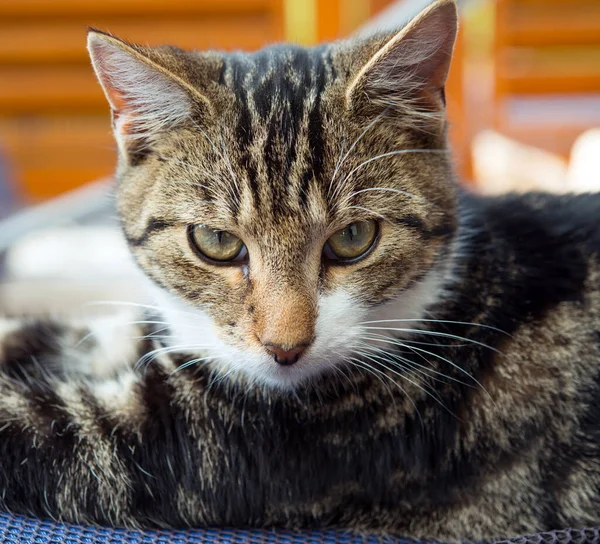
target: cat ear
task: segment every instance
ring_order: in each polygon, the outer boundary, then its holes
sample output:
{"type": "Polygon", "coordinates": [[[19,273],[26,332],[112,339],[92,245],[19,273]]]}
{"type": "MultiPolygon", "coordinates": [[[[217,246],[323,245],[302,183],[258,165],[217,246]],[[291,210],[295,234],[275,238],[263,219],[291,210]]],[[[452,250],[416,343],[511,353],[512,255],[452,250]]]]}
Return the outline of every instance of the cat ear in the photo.
{"type": "Polygon", "coordinates": [[[193,98],[195,91],[184,81],[144,53],[143,49],[126,43],[110,35],[91,30],[88,35],[88,49],[94,69],[112,110],[114,132],[121,152],[126,154],[131,146],[139,147],[142,143],[147,144],[156,134],[180,124],[189,117],[193,107],[193,98]]]}
{"type": "Polygon", "coordinates": [[[385,43],[362,67],[347,89],[345,97],[350,108],[374,108],[380,112],[387,108],[411,115],[415,115],[427,118],[440,117],[445,105],[444,87],[448,73],[458,26],[456,6],[454,0],[438,0],[425,9],[406,26],[385,43]]]}

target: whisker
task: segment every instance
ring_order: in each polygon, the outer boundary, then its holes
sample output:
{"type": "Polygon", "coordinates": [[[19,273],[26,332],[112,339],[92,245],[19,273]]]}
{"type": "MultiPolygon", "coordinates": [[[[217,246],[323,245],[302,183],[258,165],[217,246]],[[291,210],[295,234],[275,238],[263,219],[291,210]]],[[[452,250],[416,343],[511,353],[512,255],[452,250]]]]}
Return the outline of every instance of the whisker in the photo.
{"type": "MultiPolygon", "coordinates": [[[[472,385],[432,368],[426,367],[416,362],[396,354],[396,352],[391,352],[390,356],[399,358],[404,363],[415,366],[415,371],[422,373],[426,376],[437,381],[443,381],[426,373],[432,373],[440,376],[446,379],[459,383],[468,387],[473,387],[472,385]]],[[[372,346],[363,342],[364,345],[379,352],[387,354],[386,350],[372,346]]],[[[382,339],[367,337],[369,340],[382,342],[386,342],[386,340],[382,339]]],[[[431,364],[423,355],[417,352],[416,355],[420,356],[426,363],[431,364]]],[[[411,349],[409,346],[404,346],[400,343],[396,344],[411,349]]],[[[391,342],[395,344],[397,342],[391,342]]]]}
{"type": "MultiPolygon", "coordinates": [[[[362,162],[350,171],[342,181],[341,186],[358,170],[375,161],[386,157],[404,154],[415,153],[430,153],[445,154],[449,153],[449,150],[443,149],[408,149],[404,150],[396,150],[380,154],[370,158],[362,162]]],[[[422,196],[397,190],[402,194],[431,203],[422,196]]]]}
{"type": "Polygon", "coordinates": [[[226,161],[231,177],[231,181],[233,182],[235,190],[235,194],[236,194],[239,201],[240,189],[238,183],[237,178],[233,169],[230,157],[227,150],[224,139],[222,134],[220,135],[221,143],[221,147],[224,158],[226,161]]]}
{"type": "Polygon", "coordinates": [[[209,357],[201,357],[203,358],[199,358],[193,359],[184,363],[180,365],[174,370],[169,374],[169,377],[173,376],[175,373],[180,371],[191,366],[200,362],[206,361],[212,359],[209,357]]]}
{"type": "Polygon", "coordinates": [[[229,158],[224,156],[224,150],[219,150],[215,143],[208,135],[204,129],[190,116],[188,116],[193,125],[197,128],[210,144],[215,152],[227,165],[229,170],[232,177],[230,181],[227,185],[227,189],[230,195],[233,199],[237,201],[239,197],[239,186],[237,195],[233,188],[232,183],[237,187],[237,181],[233,172],[229,158]]]}
{"type": "MultiPolygon", "coordinates": [[[[356,394],[358,394],[358,389],[355,383],[351,378],[351,376],[346,375],[342,370],[337,364],[334,363],[330,365],[331,367],[337,369],[342,375],[346,377],[349,382],[352,386],[356,394]]],[[[334,350],[333,354],[337,356],[339,360],[344,360],[344,355],[334,350]]]]}
{"type": "Polygon", "coordinates": [[[489,329],[506,335],[511,336],[510,334],[498,328],[484,324],[468,322],[448,320],[432,319],[427,319],[418,318],[414,319],[391,319],[368,321],[364,321],[359,323],[359,325],[367,324],[380,323],[403,322],[417,322],[434,323],[455,324],[478,327],[483,328],[489,329]]]}
{"type": "Polygon", "coordinates": [[[368,213],[368,214],[372,216],[376,216],[391,224],[393,224],[393,222],[388,218],[380,213],[365,207],[360,206],[356,205],[351,205],[353,206],[346,206],[343,208],[347,210],[352,209],[354,209],[364,211],[368,213]]]}
{"type": "Polygon", "coordinates": [[[433,399],[441,406],[447,411],[451,414],[456,417],[443,403],[441,400],[419,384],[400,373],[389,367],[383,362],[376,363],[378,358],[380,361],[391,362],[386,358],[375,355],[370,355],[363,353],[360,354],[365,357],[366,357],[377,364],[379,364],[389,371],[400,377],[405,380],[411,383],[433,399]],[[372,358],[375,357],[375,360],[372,358]]]}
{"type": "MultiPolygon", "coordinates": [[[[93,301],[83,304],[86,306],[102,306],[106,305],[131,307],[135,307],[157,311],[161,313],[165,312],[165,308],[157,306],[126,301],[93,301]]],[[[177,314],[186,316],[194,318],[200,318],[197,314],[190,312],[186,312],[178,310],[169,309],[169,312],[177,313],[177,314]]]]}
{"type": "MultiPolygon", "coordinates": [[[[388,339],[382,335],[375,335],[384,338],[382,341],[394,344],[411,350],[413,353],[418,352],[434,357],[449,364],[464,374],[472,380],[491,398],[492,398],[490,394],[486,389],[474,376],[458,365],[450,360],[442,356],[424,349],[404,344],[401,340],[392,339],[388,339]]],[[[378,341],[377,338],[372,338],[373,341],[378,341]]],[[[453,379],[449,375],[448,378],[453,379]]]]}
{"type": "MultiPolygon", "coordinates": [[[[347,158],[364,136],[386,113],[388,108],[386,108],[371,121],[367,126],[355,140],[346,153],[339,164],[339,168],[335,168],[330,185],[331,186],[339,170],[343,165],[347,158]]],[[[336,194],[335,191],[333,197],[335,198],[336,194]]]]}
{"type": "Polygon", "coordinates": [[[207,387],[207,392],[208,390],[209,392],[212,387],[220,382],[221,382],[235,371],[235,369],[232,369],[227,372],[219,376],[218,373],[215,373],[215,376],[211,381],[207,387]]]}
{"type": "Polygon", "coordinates": [[[328,194],[329,194],[331,190],[332,184],[336,176],[341,164],[342,159],[344,152],[346,140],[345,134],[342,138],[342,143],[339,157],[338,158],[333,174],[329,184],[328,190],[328,194]]]}
{"type": "Polygon", "coordinates": [[[188,353],[195,350],[214,350],[219,348],[212,346],[194,344],[187,345],[167,346],[158,348],[147,353],[140,357],[134,366],[135,370],[145,364],[147,366],[151,364],[155,360],[162,355],[173,353],[188,353]]]}
{"type": "Polygon", "coordinates": [[[396,399],[389,387],[382,379],[380,376],[387,378],[392,384],[396,386],[408,400],[413,407],[421,423],[423,429],[424,423],[421,414],[416,404],[403,387],[399,384],[389,375],[376,369],[364,361],[350,357],[344,359],[348,362],[366,370],[377,378],[387,389],[395,404],[396,399]]]}
{"type": "MultiPolygon", "coordinates": [[[[347,356],[342,360],[354,366],[362,369],[366,371],[377,378],[387,390],[389,395],[393,400],[395,404],[396,398],[392,391],[389,387],[389,384],[384,381],[381,376],[385,377],[401,390],[401,392],[409,398],[410,398],[404,389],[396,382],[391,377],[380,371],[379,371],[367,363],[362,360],[347,356]]],[[[413,404],[414,408],[418,411],[416,405],[413,404]]]]}
{"type": "Polygon", "coordinates": [[[493,347],[478,341],[471,339],[447,333],[426,330],[402,328],[384,327],[374,327],[368,326],[362,328],[368,330],[386,330],[391,331],[412,333],[420,335],[426,335],[444,337],[463,341],[489,349],[497,353],[502,354],[500,351],[493,347]]]}
{"type": "Polygon", "coordinates": [[[480,381],[464,369],[455,363],[448,359],[444,357],[439,355],[417,347],[412,346],[405,346],[412,350],[415,350],[434,357],[439,359],[449,364],[458,370],[463,373],[476,383],[490,398],[492,398],[490,394],[480,381]]]}
{"type": "Polygon", "coordinates": [[[343,202],[346,202],[350,200],[354,197],[364,193],[371,192],[389,192],[425,201],[426,199],[418,195],[401,190],[389,187],[369,187],[352,192],[345,196],[343,202]]]}

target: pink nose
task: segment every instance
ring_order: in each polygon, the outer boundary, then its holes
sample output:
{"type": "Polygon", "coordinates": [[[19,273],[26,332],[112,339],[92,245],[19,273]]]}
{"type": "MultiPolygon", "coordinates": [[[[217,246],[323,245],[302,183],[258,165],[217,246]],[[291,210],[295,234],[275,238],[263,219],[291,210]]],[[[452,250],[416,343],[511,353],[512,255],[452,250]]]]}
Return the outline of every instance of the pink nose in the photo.
{"type": "Polygon", "coordinates": [[[301,345],[294,347],[291,349],[285,349],[281,346],[270,344],[265,344],[265,348],[272,354],[277,363],[283,366],[288,366],[297,362],[308,346],[309,345],[301,345]]]}

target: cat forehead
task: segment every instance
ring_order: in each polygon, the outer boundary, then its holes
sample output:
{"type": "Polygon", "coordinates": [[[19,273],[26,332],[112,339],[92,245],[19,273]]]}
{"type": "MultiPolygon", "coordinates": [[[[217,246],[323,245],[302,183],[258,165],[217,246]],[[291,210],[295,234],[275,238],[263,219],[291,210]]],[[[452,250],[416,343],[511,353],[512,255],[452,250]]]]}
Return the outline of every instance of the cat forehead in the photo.
{"type": "Polygon", "coordinates": [[[324,144],[322,130],[324,123],[323,116],[327,109],[327,92],[336,78],[335,58],[330,47],[305,48],[279,44],[251,54],[238,53],[225,55],[219,82],[236,96],[232,106],[237,121],[234,136],[238,146],[244,148],[260,141],[269,146],[289,147],[290,153],[295,154],[294,146],[306,144],[318,152],[324,144]]]}
{"type": "MultiPolygon", "coordinates": [[[[363,191],[364,187],[386,185],[392,177],[399,179],[398,170],[404,157],[379,161],[369,159],[393,150],[400,145],[401,130],[391,130],[376,118],[348,119],[344,102],[340,103],[348,76],[348,66],[352,62],[343,46],[336,44],[309,48],[286,45],[271,46],[254,53],[220,53],[221,63],[217,84],[227,90],[228,100],[219,100],[212,115],[205,119],[199,118],[191,130],[186,131],[167,154],[173,153],[171,179],[192,181],[202,187],[183,186],[197,194],[216,220],[227,217],[227,223],[240,223],[272,233],[275,226],[285,229],[289,223],[302,224],[307,228],[347,222],[374,204],[377,209],[395,199],[391,191],[363,191]]],[[[182,199],[187,203],[187,195],[181,192],[182,199]]]]}
{"type": "Polygon", "coordinates": [[[310,208],[323,210],[326,206],[315,185],[328,176],[328,147],[332,146],[325,117],[329,108],[325,102],[328,87],[336,76],[335,61],[330,47],[304,48],[279,44],[254,53],[223,54],[223,63],[218,83],[233,94],[229,102],[216,109],[216,115],[203,125],[199,119],[197,133],[184,145],[189,149],[197,145],[185,159],[174,165],[189,165],[189,156],[194,156],[199,166],[216,174],[206,179],[202,183],[219,186],[218,192],[229,195],[227,199],[216,198],[212,189],[206,194],[216,205],[224,204],[236,213],[243,208],[257,209],[268,212],[267,216],[284,216],[310,208]]]}
{"type": "Polygon", "coordinates": [[[337,65],[339,61],[335,52],[335,46],[329,45],[307,48],[286,44],[277,44],[252,53],[237,53],[223,54],[219,83],[226,86],[240,98],[252,98],[260,112],[269,112],[270,104],[275,100],[299,100],[312,91],[323,91],[324,86],[336,79],[338,74],[337,65]]]}

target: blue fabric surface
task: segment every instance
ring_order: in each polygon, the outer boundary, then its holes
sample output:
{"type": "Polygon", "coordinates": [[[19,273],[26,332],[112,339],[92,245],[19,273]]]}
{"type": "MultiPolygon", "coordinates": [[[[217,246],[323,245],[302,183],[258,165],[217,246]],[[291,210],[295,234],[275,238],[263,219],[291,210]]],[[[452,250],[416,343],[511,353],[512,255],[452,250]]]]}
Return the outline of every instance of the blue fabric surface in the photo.
{"type": "MultiPolygon", "coordinates": [[[[349,532],[332,530],[322,531],[247,530],[225,529],[201,529],[185,531],[139,531],[58,523],[0,513],[0,544],[172,544],[440,544],[433,541],[423,541],[419,543],[410,539],[353,534],[349,532]]],[[[496,542],[495,544],[600,544],[600,527],[581,529],[567,529],[522,536],[496,542]]]]}
{"type": "Polygon", "coordinates": [[[135,531],[120,529],[97,527],[90,527],[52,522],[0,513],[0,543],[14,544],[18,543],[45,544],[181,544],[304,544],[414,544],[412,540],[387,537],[363,536],[341,531],[309,531],[301,532],[285,531],[208,529],[184,531],[135,531]]]}

